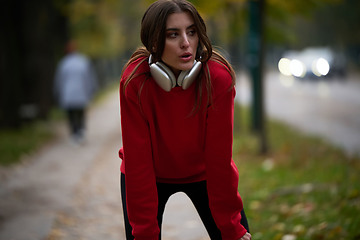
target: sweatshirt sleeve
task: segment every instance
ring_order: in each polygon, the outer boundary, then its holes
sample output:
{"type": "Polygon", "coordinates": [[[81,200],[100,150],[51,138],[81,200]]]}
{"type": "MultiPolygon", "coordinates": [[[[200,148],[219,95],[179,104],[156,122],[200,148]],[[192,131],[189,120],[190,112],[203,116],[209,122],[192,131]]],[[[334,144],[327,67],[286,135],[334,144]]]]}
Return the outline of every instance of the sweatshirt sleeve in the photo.
{"type": "Polygon", "coordinates": [[[127,86],[125,94],[123,90],[123,80],[120,84],[120,101],[121,123],[123,142],[123,149],[125,165],[126,190],[128,215],[130,223],[133,229],[133,234],[136,240],[158,240],[159,230],[157,219],[157,208],[158,204],[156,182],[153,164],[149,130],[147,122],[142,113],[137,98],[137,91],[133,84],[134,80],[127,86]]]}
{"type": "Polygon", "coordinates": [[[233,127],[233,112],[234,106],[235,88],[229,89],[231,81],[231,77],[226,71],[222,74],[215,76],[213,87],[214,87],[214,96],[212,104],[208,109],[207,124],[207,130],[205,150],[207,182],[210,208],[216,223],[221,232],[223,240],[238,240],[246,233],[246,229],[240,224],[241,216],[241,211],[243,207],[242,201],[238,191],[238,171],[232,159],[233,127]],[[225,86],[219,83],[219,76],[222,80],[220,82],[225,82],[225,86]]]}

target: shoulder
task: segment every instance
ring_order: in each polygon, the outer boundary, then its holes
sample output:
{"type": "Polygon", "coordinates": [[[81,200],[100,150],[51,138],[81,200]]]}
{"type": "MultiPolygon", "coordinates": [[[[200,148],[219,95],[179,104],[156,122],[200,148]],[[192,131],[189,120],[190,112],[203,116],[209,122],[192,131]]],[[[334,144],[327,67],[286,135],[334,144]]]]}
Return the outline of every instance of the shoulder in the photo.
{"type": "Polygon", "coordinates": [[[209,70],[212,86],[214,93],[220,93],[231,88],[233,84],[233,79],[230,72],[231,70],[224,64],[215,60],[210,59],[207,63],[209,70]]]}
{"type": "Polygon", "coordinates": [[[148,58],[146,57],[141,57],[137,59],[131,62],[130,62],[126,65],[122,75],[121,80],[123,82],[127,80],[130,76],[130,75],[134,74],[134,78],[133,80],[139,79],[138,75],[139,76],[140,76],[149,72],[150,70],[148,63],[148,58]]]}
{"type": "Polygon", "coordinates": [[[84,54],[79,52],[76,52],[72,53],[67,56],[69,60],[77,61],[80,62],[84,62],[84,63],[89,61],[88,57],[84,54]]]}
{"type": "Polygon", "coordinates": [[[63,57],[63,58],[61,61],[61,65],[66,66],[72,67],[73,66],[80,66],[89,64],[90,61],[89,60],[86,55],[76,52],[69,54],[63,57]]]}
{"type": "Polygon", "coordinates": [[[146,57],[141,57],[129,63],[128,62],[124,69],[120,81],[120,88],[122,93],[124,89],[125,97],[130,98],[136,99],[138,95],[138,94],[142,88],[145,81],[150,70],[148,63],[148,58],[146,57]],[[129,82],[129,78],[131,78],[130,80],[129,82]]]}

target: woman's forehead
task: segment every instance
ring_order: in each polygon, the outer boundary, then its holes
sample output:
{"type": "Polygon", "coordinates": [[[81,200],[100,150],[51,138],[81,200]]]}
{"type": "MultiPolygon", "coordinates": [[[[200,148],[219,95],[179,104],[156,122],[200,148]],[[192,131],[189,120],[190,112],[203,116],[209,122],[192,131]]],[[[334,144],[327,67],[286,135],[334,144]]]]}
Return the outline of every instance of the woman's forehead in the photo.
{"type": "Polygon", "coordinates": [[[186,12],[180,12],[178,13],[173,13],[168,16],[166,23],[166,28],[169,29],[185,29],[193,26],[194,25],[194,21],[193,18],[190,13],[186,12]]]}

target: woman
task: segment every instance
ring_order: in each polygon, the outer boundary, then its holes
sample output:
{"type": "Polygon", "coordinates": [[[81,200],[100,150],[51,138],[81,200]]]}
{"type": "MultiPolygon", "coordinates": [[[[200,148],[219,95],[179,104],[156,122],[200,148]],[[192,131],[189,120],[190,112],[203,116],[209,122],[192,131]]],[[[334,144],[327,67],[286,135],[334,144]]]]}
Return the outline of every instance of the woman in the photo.
{"type": "Polygon", "coordinates": [[[211,44],[206,34],[206,27],[203,20],[193,5],[185,0],[159,0],[151,5],[142,17],[141,38],[145,48],[139,48],[125,66],[120,83],[120,101],[123,147],[118,153],[123,160],[121,167],[121,188],[127,239],[146,240],[161,239],[160,232],[165,205],[169,197],[176,192],[185,192],[193,202],[209,234],[211,239],[248,240],[252,238],[248,231],[246,218],[243,212],[243,203],[237,190],[238,184],[238,171],[232,159],[233,108],[235,92],[234,87],[235,78],[233,70],[227,61],[217,53],[213,52],[211,44]]]}

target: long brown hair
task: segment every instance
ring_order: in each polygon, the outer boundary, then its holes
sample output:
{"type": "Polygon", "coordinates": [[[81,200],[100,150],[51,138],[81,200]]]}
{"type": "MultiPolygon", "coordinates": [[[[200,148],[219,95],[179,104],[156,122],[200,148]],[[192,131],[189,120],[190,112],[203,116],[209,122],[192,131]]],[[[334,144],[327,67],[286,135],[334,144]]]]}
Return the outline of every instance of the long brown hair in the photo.
{"type": "Polygon", "coordinates": [[[232,76],[233,83],[232,87],[235,83],[235,74],[233,69],[227,60],[219,53],[213,50],[210,40],[207,35],[206,28],[204,21],[194,6],[189,2],[185,0],[158,0],[149,6],[142,19],[141,26],[141,40],[144,46],[137,49],[124,67],[123,71],[132,63],[141,58],[145,58],[141,61],[140,61],[126,80],[124,84],[124,90],[132,79],[138,76],[136,72],[139,66],[145,61],[147,61],[150,54],[154,57],[153,61],[160,61],[164,49],[166,37],[166,22],[169,15],[175,13],[184,12],[188,12],[193,18],[195,26],[199,39],[198,47],[195,59],[202,62],[204,67],[198,77],[196,84],[197,93],[194,108],[195,111],[200,109],[203,93],[202,91],[204,83],[207,91],[207,105],[211,104],[211,80],[209,68],[207,62],[210,59],[222,64],[232,76]]]}

